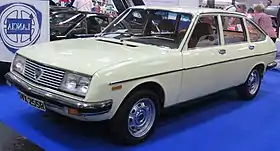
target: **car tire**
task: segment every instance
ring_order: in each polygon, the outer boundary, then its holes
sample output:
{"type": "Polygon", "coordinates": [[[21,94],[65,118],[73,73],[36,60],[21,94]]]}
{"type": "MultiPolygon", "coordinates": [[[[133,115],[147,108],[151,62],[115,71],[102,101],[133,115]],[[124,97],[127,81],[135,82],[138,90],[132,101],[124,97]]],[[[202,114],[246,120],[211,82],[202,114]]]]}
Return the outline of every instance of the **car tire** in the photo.
{"type": "Polygon", "coordinates": [[[119,108],[117,112],[113,118],[110,122],[110,128],[112,136],[114,137],[114,141],[119,144],[126,145],[135,145],[140,143],[146,140],[153,132],[160,112],[160,108],[159,97],[154,92],[146,90],[140,90],[133,93],[126,98],[119,108]]]}
{"type": "Polygon", "coordinates": [[[237,88],[237,92],[240,98],[244,100],[251,100],[255,98],[258,93],[259,90],[261,85],[262,79],[262,71],[260,69],[256,68],[254,68],[250,73],[245,83],[243,84],[237,88]]]}

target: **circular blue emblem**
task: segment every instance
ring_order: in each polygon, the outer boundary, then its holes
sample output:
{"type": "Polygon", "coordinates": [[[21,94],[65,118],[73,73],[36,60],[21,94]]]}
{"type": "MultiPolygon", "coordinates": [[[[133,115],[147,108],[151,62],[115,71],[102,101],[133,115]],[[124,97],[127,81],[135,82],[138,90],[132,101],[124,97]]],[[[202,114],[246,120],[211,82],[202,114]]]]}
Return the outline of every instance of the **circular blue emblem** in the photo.
{"type": "Polygon", "coordinates": [[[26,46],[34,44],[39,38],[40,37],[41,29],[42,15],[34,6],[24,3],[11,3],[0,7],[1,16],[0,14],[0,35],[3,42],[8,49],[14,53],[19,49],[26,46]]]}

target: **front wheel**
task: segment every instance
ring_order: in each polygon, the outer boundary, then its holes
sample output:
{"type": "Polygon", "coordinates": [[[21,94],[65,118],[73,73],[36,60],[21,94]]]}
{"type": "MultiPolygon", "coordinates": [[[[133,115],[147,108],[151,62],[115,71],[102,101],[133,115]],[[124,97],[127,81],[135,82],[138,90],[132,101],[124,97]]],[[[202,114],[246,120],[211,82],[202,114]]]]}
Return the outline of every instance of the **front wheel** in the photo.
{"type": "Polygon", "coordinates": [[[240,86],[237,88],[237,92],[241,99],[248,100],[254,99],[257,94],[260,88],[262,79],[261,72],[261,71],[255,68],[250,73],[245,83],[240,86]]]}
{"type": "Polygon", "coordinates": [[[134,145],[142,142],[149,137],[149,135],[153,132],[155,123],[156,123],[160,108],[158,96],[154,92],[143,90],[134,93],[124,100],[122,104],[114,117],[111,121],[111,128],[114,139],[119,143],[127,145],[134,145]]]}

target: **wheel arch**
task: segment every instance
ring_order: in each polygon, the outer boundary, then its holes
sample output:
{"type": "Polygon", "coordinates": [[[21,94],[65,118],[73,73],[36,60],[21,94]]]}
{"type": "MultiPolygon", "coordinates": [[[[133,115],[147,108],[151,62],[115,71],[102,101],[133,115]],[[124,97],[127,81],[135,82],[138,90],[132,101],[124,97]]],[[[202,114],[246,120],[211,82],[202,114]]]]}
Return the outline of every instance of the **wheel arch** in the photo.
{"type": "Polygon", "coordinates": [[[255,66],[254,64],[250,70],[249,69],[247,75],[245,79],[244,78],[242,83],[246,82],[246,81],[249,76],[249,75],[253,69],[258,69],[261,73],[261,77],[263,78],[266,68],[265,63],[263,62],[259,62],[255,64],[255,66]]]}
{"type": "MultiPolygon", "coordinates": [[[[252,68],[250,72],[254,69],[258,69],[260,72],[262,77],[263,77],[266,69],[265,63],[261,62],[256,64],[254,64],[256,65],[252,68]]],[[[249,75],[249,74],[248,73],[248,75],[249,75]]]]}
{"type": "Polygon", "coordinates": [[[130,96],[135,92],[141,90],[149,90],[153,92],[158,95],[160,103],[160,105],[163,109],[166,97],[166,94],[164,89],[162,85],[155,81],[148,81],[141,83],[137,84],[134,88],[133,87],[125,97],[124,100],[128,98],[130,96]]]}

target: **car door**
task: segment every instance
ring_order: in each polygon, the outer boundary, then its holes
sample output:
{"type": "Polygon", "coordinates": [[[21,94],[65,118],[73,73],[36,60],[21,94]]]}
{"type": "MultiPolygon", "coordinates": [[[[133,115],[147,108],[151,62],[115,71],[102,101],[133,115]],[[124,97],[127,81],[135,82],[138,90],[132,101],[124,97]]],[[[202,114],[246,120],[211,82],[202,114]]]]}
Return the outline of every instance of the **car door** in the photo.
{"type": "Polygon", "coordinates": [[[223,61],[224,56],[219,53],[221,48],[221,35],[219,23],[219,16],[216,14],[206,14],[198,17],[197,22],[192,29],[191,33],[185,46],[182,51],[183,63],[183,67],[184,69],[183,74],[181,91],[179,99],[180,102],[200,97],[214,92],[218,90],[218,88],[216,85],[216,81],[217,76],[223,72],[219,70],[219,64],[216,63],[223,61]]]}
{"type": "Polygon", "coordinates": [[[222,14],[220,17],[222,25],[222,45],[221,50],[225,50],[223,57],[223,62],[220,63],[219,70],[223,72],[217,76],[216,83],[216,88],[221,89],[228,88],[240,85],[240,84],[244,83],[250,71],[254,65],[252,63],[252,58],[250,58],[254,53],[256,47],[254,44],[250,43],[250,39],[248,35],[248,32],[244,17],[239,15],[231,14],[222,14]]]}

